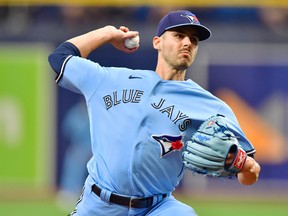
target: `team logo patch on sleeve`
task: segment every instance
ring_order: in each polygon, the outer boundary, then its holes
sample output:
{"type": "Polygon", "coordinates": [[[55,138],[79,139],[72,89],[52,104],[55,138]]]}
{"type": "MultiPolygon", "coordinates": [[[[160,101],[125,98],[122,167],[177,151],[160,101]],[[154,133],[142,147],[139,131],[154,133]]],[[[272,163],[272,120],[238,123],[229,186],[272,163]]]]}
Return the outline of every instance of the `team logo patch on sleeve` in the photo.
{"type": "Polygon", "coordinates": [[[161,158],[174,151],[180,151],[180,150],[184,145],[182,141],[182,136],[180,135],[176,136],[168,135],[152,135],[151,137],[157,141],[160,147],[160,156],[161,158]]]}

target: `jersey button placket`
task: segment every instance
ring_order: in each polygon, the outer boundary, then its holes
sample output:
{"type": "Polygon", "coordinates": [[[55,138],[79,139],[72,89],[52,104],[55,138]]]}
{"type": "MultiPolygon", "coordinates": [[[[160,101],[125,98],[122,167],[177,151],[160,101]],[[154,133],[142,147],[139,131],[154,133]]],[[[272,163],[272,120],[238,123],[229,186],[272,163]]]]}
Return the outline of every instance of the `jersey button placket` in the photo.
{"type": "MultiPolygon", "coordinates": [[[[135,147],[135,151],[139,151],[140,149],[140,144],[137,144],[135,147]]],[[[134,167],[132,171],[136,176],[137,174],[137,169],[134,167]]]]}
{"type": "MultiPolygon", "coordinates": [[[[135,144],[134,150],[135,148],[135,152],[137,155],[138,153],[136,153],[136,152],[140,152],[139,151],[141,147],[139,143],[136,145],[135,144]]],[[[135,163],[132,169],[133,174],[136,175],[137,175],[138,172],[136,167],[134,166],[136,166],[135,163]]]]}

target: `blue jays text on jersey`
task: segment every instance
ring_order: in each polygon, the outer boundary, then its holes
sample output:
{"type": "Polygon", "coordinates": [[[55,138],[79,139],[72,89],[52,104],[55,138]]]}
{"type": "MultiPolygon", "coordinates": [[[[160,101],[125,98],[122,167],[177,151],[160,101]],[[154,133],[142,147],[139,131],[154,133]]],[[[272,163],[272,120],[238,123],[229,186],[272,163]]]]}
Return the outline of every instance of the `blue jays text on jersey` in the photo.
{"type": "Polygon", "coordinates": [[[128,89],[130,90],[125,89],[122,91],[120,91],[120,94],[118,91],[114,91],[112,95],[105,95],[103,98],[105,105],[107,110],[114,106],[118,105],[122,103],[139,103],[141,99],[141,97],[144,93],[143,91],[135,89],[128,89]]]}
{"type": "MultiPolygon", "coordinates": [[[[122,103],[124,104],[129,103],[140,103],[141,99],[141,97],[144,93],[145,92],[137,89],[125,89],[122,91],[115,91],[110,95],[105,95],[103,98],[105,105],[107,110],[114,106],[118,105],[122,103]]],[[[184,131],[191,123],[191,119],[185,114],[179,110],[178,111],[175,109],[175,105],[170,105],[166,106],[164,105],[165,99],[161,98],[159,102],[157,103],[152,103],[151,106],[156,109],[158,109],[161,113],[165,114],[166,113],[168,118],[175,124],[180,120],[184,119],[183,123],[182,123],[178,126],[181,131],[184,131]]]]}
{"type": "Polygon", "coordinates": [[[166,113],[168,118],[176,125],[179,120],[183,120],[183,122],[178,126],[180,131],[182,131],[186,130],[189,125],[191,125],[191,121],[193,121],[187,115],[179,110],[175,110],[175,105],[169,105],[167,106],[163,105],[165,101],[165,99],[161,98],[158,104],[154,103],[151,104],[153,108],[158,109],[161,113],[165,114],[166,113]]]}

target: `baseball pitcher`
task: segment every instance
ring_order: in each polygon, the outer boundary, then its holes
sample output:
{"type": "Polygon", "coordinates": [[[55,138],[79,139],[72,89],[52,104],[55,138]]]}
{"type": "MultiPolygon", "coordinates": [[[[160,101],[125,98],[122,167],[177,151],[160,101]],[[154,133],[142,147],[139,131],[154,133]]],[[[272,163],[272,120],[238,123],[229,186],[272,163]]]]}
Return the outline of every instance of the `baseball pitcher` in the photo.
{"type": "Polygon", "coordinates": [[[253,158],[255,151],[254,147],[244,135],[232,110],[222,101],[201,87],[191,79],[185,80],[186,71],[192,64],[197,53],[199,42],[209,38],[211,34],[210,30],[199,22],[195,15],[189,11],[181,10],[171,12],[164,16],[159,23],[156,35],[153,39],[153,46],[158,52],[158,59],[155,71],[147,70],[133,70],[128,68],[106,67],[86,59],[88,55],[102,45],[110,43],[117,49],[127,53],[132,53],[138,50],[139,46],[138,39],[131,40],[140,34],[136,31],[129,31],[128,27],[122,26],[118,29],[113,26],[106,26],[73,38],[61,44],[49,57],[50,65],[57,74],[56,81],[60,86],[83,95],[86,101],[89,115],[92,147],[93,155],[87,165],[89,175],[85,183],[82,194],[71,216],[119,216],[138,215],[161,216],[175,215],[196,216],[193,208],[182,203],[173,197],[172,193],[178,185],[186,169],[204,175],[220,177],[235,178],[242,184],[248,185],[257,182],[260,166],[253,158]]]}

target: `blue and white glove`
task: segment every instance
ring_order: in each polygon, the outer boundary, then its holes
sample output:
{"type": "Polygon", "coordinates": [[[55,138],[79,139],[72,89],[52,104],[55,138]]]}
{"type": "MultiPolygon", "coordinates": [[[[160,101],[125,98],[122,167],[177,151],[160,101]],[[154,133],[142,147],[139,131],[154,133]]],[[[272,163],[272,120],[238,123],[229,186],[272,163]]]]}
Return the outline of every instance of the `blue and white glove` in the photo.
{"type": "Polygon", "coordinates": [[[243,167],[245,163],[247,156],[246,152],[242,148],[239,143],[237,139],[227,126],[225,118],[223,115],[216,115],[204,121],[194,135],[192,136],[191,141],[187,141],[185,145],[185,149],[183,153],[183,161],[186,167],[196,173],[202,174],[206,176],[219,177],[227,177],[231,178],[237,174],[243,167]],[[228,163],[227,158],[228,158],[228,154],[233,156],[233,160],[228,163]]]}

